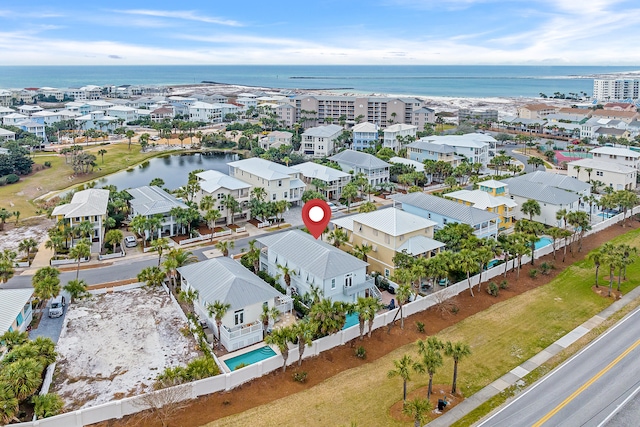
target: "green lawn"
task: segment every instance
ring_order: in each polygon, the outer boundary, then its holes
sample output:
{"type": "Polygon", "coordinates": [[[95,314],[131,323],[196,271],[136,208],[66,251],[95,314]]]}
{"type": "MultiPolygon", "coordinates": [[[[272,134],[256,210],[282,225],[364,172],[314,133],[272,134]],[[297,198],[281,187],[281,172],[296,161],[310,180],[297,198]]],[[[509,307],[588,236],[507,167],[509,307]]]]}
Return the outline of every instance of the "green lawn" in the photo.
{"type": "MultiPolygon", "coordinates": [[[[465,395],[471,395],[534,355],[568,332],[605,308],[612,302],[593,293],[590,288],[594,283],[594,269],[592,263],[585,261],[570,266],[550,283],[504,302],[499,303],[484,311],[466,319],[438,334],[442,340],[460,340],[471,344],[473,355],[460,363],[458,384],[465,395]]],[[[312,388],[257,408],[213,422],[207,426],[256,425],[348,425],[353,421],[362,426],[378,425],[393,426],[407,425],[389,417],[389,408],[401,398],[402,384],[400,379],[387,379],[386,372],[392,368],[392,361],[407,353],[416,354],[414,344],[403,347],[378,360],[341,373],[312,388]]],[[[622,286],[623,294],[640,283],[640,261],[628,268],[628,279],[622,286]]],[[[452,375],[452,361],[446,358],[445,366],[435,376],[434,383],[449,383],[452,375]]],[[[640,248],[640,228],[614,239],[615,243],[625,242],[640,248]]],[[[409,390],[425,386],[428,376],[415,374],[409,385],[409,390]]],[[[602,270],[601,281],[605,284],[607,273],[602,270]]]]}
{"type": "Polygon", "coordinates": [[[35,215],[36,207],[33,203],[33,199],[48,193],[66,189],[133,166],[149,158],[164,154],[168,152],[140,152],[140,146],[133,143],[129,152],[127,143],[120,143],[103,146],[97,145],[83,146],[84,150],[97,156],[97,166],[94,171],[88,174],[77,174],[72,181],[69,177],[75,175],[70,165],[66,164],[64,156],[48,153],[37,153],[34,158],[35,164],[42,164],[46,161],[51,162],[52,166],[27,177],[22,177],[18,183],[0,187],[0,207],[4,207],[12,212],[16,210],[22,212],[20,218],[26,218],[35,215]],[[99,149],[105,149],[109,152],[104,155],[104,165],[98,153],[99,149]]]}

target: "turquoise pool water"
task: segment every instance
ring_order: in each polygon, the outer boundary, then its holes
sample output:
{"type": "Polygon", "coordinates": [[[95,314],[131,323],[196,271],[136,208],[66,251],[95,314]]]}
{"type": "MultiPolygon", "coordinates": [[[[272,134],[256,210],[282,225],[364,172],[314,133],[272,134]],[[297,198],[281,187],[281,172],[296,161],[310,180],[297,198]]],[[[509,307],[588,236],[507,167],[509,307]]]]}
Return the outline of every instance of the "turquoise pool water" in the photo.
{"type": "Polygon", "coordinates": [[[498,264],[500,260],[496,259],[492,259],[487,265],[487,269],[489,269],[493,267],[498,264]]]}
{"type": "Polygon", "coordinates": [[[270,347],[266,346],[251,351],[247,353],[225,360],[224,362],[231,371],[235,370],[237,366],[242,364],[249,365],[266,359],[275,356],[276,354],[270,347]]]}
{"type": "Polygon", "coordinates": [[[354,313],[352,314],[348,314],[346,317],[346,321],[344,327],[341,329],[346,329],[352,326],[358,325],[359,324],[358,313],[354,313]]]}
{"type": "Polygon", "coordinates": [[[535,249],[537,250],[541,248],[552,244],[553,242],[553,240],[551,238],[547,237],[541,237],[535,244],[535,249]]]}

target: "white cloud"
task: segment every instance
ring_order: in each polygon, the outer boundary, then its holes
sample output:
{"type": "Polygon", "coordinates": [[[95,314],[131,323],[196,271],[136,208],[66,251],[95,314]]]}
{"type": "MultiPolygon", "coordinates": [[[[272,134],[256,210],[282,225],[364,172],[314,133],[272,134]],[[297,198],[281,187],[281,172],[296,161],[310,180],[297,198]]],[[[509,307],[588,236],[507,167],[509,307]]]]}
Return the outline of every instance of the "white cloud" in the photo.
{"type": "Polygon", "coordinates": [[[196,11],[182,11],[160,10],[136,9],[130,10],[115,10],[115,12],[134,15],[138,15],[167,18],[173,18],[177,19],[195,21],[220,25],[238,27],[243,26],[239,21],[225,19],[217,17],[212,17],[201,14],[196,11]]]}

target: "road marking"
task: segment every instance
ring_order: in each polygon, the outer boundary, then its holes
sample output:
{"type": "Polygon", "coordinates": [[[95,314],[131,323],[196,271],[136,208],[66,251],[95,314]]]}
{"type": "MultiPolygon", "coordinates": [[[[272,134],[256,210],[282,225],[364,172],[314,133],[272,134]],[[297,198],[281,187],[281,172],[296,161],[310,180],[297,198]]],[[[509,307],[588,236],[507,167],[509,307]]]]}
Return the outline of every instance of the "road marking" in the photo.
{"type": "Polygon", "coordinates": [[[602,427],[606,425],[624,406],[640,392],[640,386],[639,386],[628,397],[614,409],[614,411],[609,414],[597,427],[602,427]]]}
{"type": "Polygon", "coordinates": [[[576,390],[562,402],[532,426],[533,427],[540,427],[579,395],[611,369],[632,351],[640,345],[640,339],[639,339],[594,376],[576,390]]]}

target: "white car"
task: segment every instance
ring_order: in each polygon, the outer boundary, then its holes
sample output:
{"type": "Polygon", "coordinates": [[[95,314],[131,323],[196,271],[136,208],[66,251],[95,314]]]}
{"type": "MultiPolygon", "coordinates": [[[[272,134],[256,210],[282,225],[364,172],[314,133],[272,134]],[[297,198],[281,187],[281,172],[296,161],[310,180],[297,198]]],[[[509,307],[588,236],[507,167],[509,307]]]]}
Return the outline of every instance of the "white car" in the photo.
{"type": "Polygon", "coordinates": [[[332,202],[328,202],[327,204],[330,208],[332,213],[333,212],[337,212],[338,210],[337,206],[333,203],[332,202]]]}
{"type": "Polygon", "coordinates": [[[133,236],[127,236],[124,238],[125,246],[126,247],[133,247],[137,246],[137,241],[135,237],[133,236]]]}

